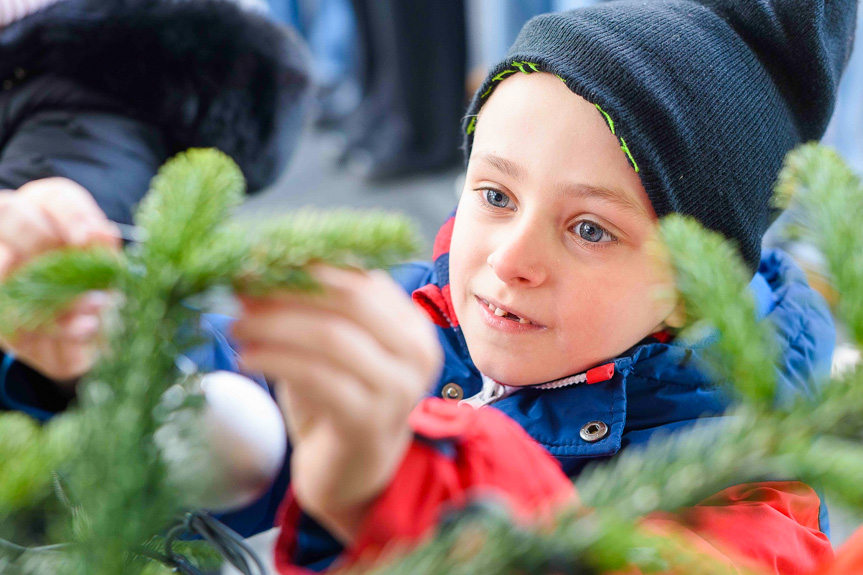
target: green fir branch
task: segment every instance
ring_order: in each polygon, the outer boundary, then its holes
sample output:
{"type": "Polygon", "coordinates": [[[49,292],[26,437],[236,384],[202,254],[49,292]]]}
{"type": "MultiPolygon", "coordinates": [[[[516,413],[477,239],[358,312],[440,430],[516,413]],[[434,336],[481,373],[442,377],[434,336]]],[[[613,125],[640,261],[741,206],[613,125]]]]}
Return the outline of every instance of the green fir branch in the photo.
{"type": "Polygon", "coordinates": [[[346,211],[324,212],[306,209],[287,216],[253,224],[243,221],[230,224],[217,234],[209,247],[198,252],[188,261],[182,289],[183,293],[198,293],[212,286],[228,284],[237,293],[261,294],[274,289],[312,290],[317,286],[308,272],[308,266],[317,263],[370,269],[387,267],[403,262],[419,250],[419,240],[409,219],[398,214],[376,211],[346,211]]]}
{"type": "Polygon", "coordinates": [[[247,258],[231,281],[235,290],[240,293],[260,293],[297,282],[302,290],[313,286],[304,272],[310,264],[325,263],[341,267],[376,268],[387,267],[404,261],[418,251],[419,243],[410,221],[396,213],[341,211],[323,213],[305,209],[282,220],[275,220],[260,226],[252,233],[247,258]]]}
{"type": "Polygon", "coordinates": [[[673,214],[662,220],[661,233],[675,271],[675,282],[695,330],[681,334],[684,340],[694,331],[703,333],[702,327],[706,324],[718,332],[718,340],[707,349],[708,364],[717,380],[729,382],[734,390],[748,402],[767,407],[774,401],[776,381],[774,364],[776,353],[771,324],[757,321],[754,301],[746,289],[752,274],[748,272],[732,243],[717,234],[704,229],[693,219],[673,214]]]}
{"type": "Polygon", "coordinates": [[[245,193],[245,183],[240,168],[226,155],[216,149],[192,149],[174,157],[162,167],[152,181],[150,191],[141,203],[135,217],[135,222],[144,232],[143,257],[152,263],[159,261],[164,265],[171,263],[180,266],[188,258],[193,258],[197,250],[212,241],[212,236],[242,201],[245,193]]]}
{"type": "Polygon", "coordinates": [[[791,152],[787,158],[776,187],[776,202],[779,207],[787,207],[798,225],[797,229],[804,239],[818,248],[825,257],[829,273],[835,287],[842,296],[838,308],[838,314],[859,346],[863,344],[863,234],[860,230],[863,223],[863,183],[834,150],[814,144],[807,144],[791,152]]]}
{"type": "Polygon", "coordinates": [[[125,258],[99,251],[71,251],[51,254],[34,261],[0,287],[0,320],[10,331],[47,325],[76,296],[90,289],[111,289],[121,295],[119,306],[108,317],[105,356],[78,386],[78,401],[73,418],[65,416],[40,429],[20,415],[0,415],[0,461],[15,462],[14,481],[0,483],[0,499],[13,512],[34,498],[25,489],[39,495],[50,491],[52,469],[62,468],[64,483],[58,493],[68,508],[50,522],[49,535],[70,545],[61,551],[22,553],[16,563],[23,574],[63,556],[54,572],[64,575],[114,575],[161,569],[134,551],[172,522],[190,496],[171,482],[154,435],[167,415],[159,407],[163,393],[181,377],[174,360],[195,342],[199,312],[186,302],[218,285],[262,293],[273,289],[314,287],[307,267],[313,263],[375,267],[395,264],[415,251],[417,241],[405,219],[385,214],[316,214],[304,211],[287,219],[260,226],[227,222],[231,209],[242,200],[244,185],[239,168],[226,156],[213,150],[192,150],[171,160],[161,169],[137,215],[143,241],[127,248],[125,258]],[[62,427],[76,443],[56,458],[44,451],[57,443],[49,430],[62,427]]]}
{"type": "Polygon", "coordinates": [[[32,330],[51,323],[58,315],[78,297],[91,290],[109,290],[115,287],[124,269],[122,261],[116,254],[106,249],[95,248],[86,250],[64,250],[49,253],[17,270],[0,285],[0,333],[8,336],[20,330],[32,330]]]}

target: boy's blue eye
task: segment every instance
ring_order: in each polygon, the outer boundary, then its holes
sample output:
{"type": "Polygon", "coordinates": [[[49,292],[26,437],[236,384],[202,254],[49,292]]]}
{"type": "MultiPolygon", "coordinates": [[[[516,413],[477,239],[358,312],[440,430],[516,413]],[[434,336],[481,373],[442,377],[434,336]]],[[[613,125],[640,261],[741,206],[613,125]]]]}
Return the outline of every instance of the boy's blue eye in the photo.
{"type": "Polygon", "coordinates": [[[509,197],[501,191],[492,189],[486,189],[485,192],[486,201],[490,204],[496,207],[503,208],[507,207],[510,201],[509,197]]]}
{"type": "Polygon", "coordinates": [[[593,243],[600,243],[614,241],[615,237],[606,230],[597,224],[587,219],[576,224],[575,229],[579,236],[586,241],[593,243]]]}

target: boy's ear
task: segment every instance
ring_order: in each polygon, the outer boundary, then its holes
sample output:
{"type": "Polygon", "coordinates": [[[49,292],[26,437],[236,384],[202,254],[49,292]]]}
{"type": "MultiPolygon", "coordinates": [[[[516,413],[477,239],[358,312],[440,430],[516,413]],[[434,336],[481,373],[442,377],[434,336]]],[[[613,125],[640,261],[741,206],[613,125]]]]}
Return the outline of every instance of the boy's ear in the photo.
{"type": "Polygon", "coordinates": [[[680,298],[671,313],[667,316],[663,322],[664,325],[670,328],[679,329],[685,326],[687,318],[686,309],[684,300],[680,298]]]}

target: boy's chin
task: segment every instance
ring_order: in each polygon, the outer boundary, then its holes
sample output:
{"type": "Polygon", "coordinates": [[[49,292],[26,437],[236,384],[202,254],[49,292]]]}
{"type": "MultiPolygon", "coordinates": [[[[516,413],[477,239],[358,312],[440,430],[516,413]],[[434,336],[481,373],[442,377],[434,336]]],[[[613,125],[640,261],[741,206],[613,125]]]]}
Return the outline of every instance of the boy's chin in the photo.
{"type": "Polygon", "coordinates": [[[533,385],[572,375],[575,371],[556,375],[548,371],[548,366],[540,366],[532,362],[524,362],[516,361],[511,358],[483,358],[478,361],[474,359],[474,364],[480,372],[498,382],[512,386],[524,386],[533,385]]]}

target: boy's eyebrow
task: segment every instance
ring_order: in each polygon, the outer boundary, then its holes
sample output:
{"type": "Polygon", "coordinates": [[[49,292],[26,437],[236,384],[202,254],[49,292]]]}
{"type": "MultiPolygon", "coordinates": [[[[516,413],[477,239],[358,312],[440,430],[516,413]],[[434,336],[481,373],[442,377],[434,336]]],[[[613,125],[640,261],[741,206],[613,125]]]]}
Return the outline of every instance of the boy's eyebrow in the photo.
{"type": "Polygon", "coordinates": [[[559,195],[581,199],[595,198],[610,203],[614,204],[624,210],[629,211],[638,215],[650,216],[643,206],[629,198],[625,193],[603,187],[580,183],[574,183],[572,184],[565,184],[558,189],[559,195]]]}
{"type": "Polygon", "coordinates": [[[515,162],[497,155],[488,153],[483,153],[476,155],[474,159],[479,160],[487,164],[510,177],[517,180],[523,179],[525,172],[524,168],[515,162]]]}

